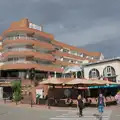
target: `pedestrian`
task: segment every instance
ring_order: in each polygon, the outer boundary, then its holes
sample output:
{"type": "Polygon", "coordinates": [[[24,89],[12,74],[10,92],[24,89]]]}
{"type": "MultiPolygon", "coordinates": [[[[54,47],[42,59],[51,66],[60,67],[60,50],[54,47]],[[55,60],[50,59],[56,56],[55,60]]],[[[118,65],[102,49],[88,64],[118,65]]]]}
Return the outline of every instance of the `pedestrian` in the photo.
{"type": "Polygon", "coordinates": [[[48,102],[48,109],[52,108],[51,107],[51,97],[49,95],[47,100],[48,102]]]}
{"type": "Polygon", "coordinates": [[[118,105],[120,106],[120,91],[115,95],[115,99],[118,105]]]}
{"type": "Polygon", "coordinates": [[[100,93],[98,97],[98,111],[99,111],[101,118],[102,116],[103,111],[104,113],[104,106],[106,106],[105,102],[105,98],[104,98],[103,94],[100,93]]]}
{"type": "Polygon", "coordinates": [[[79,117],[82,116],[83,116],[83,105],[84,107],[83,101],[81,95],[78,95],[77,100],[77,106],[79,110],[79,117]]]}

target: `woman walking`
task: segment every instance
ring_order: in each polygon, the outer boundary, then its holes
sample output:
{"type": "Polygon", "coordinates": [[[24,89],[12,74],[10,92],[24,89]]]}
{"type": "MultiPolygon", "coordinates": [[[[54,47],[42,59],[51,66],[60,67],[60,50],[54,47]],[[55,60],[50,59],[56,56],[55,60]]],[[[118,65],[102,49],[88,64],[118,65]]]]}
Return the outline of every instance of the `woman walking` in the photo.
{"type": "Polygon", "coordinates": [[[79,109],[79,117],[82,116],[83,116],[83,101],[81,95],[78,95],[77,102],[77,106],[79,109]]]}

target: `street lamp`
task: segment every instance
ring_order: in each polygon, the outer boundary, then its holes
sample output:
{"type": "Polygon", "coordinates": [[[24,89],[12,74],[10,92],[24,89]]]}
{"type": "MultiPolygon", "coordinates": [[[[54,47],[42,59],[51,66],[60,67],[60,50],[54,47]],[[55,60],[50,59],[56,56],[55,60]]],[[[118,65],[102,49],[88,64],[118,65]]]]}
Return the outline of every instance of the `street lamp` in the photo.
{"type": "Polygon", "coordinates": [[[34,80],[35,76],[35,68],[31,68],[30,71],[30,79],[33,80],[34,80]]]}
{"type": "Polygon", "coordinates": [[[31,81],[35,79],[35,68],[30,68],[32,69],[28,69],[26,75],[26,79],[30,79],[31,81]]]}

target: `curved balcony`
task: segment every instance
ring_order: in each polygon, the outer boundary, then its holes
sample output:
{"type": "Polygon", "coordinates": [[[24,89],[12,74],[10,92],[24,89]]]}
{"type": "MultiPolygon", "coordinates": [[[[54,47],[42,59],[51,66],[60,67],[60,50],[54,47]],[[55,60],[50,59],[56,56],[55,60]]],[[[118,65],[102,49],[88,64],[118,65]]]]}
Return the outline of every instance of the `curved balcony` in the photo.
{"type": "Polygon", "coordinates": [[[50,54],[45,54],[37,52],[30,51],[24,50],[22,51],[14,51],[4,52],[3,55],[4,59],[8,58],[10,56],[11,57],[15,57],[13,56],[18,57],[25,56],[29,57],[33,57],[37,59],[47,60],[50,61],[54,61],[55,60],[53,56],[50,54]]]}
{"type": "Polygon", "coordinates": [[[31,51],[36,52],[36,50],[31,48],[14,48],[10,49],[4,49],[3,51],[4,55],[6,52],[14,52],[17,51],[15,52],[28,51],[28,52],[31,51]]]}
{"type": "Polygon", "coordinates": [[[13,35],[17,32],[21,32],[26,33],[29,35],[36,35],[49,39],[54,39],[54,36],[51,34],[41,31],[35,29],[29,28],[11,28],[3,32],[2,36],[6,36],[13,35]]]}
{"type": "Polygon", "coordinates": [[[44,54],[36,53],[38,54],[34,54],[34,58],[39,59],[41,59],[51,61],[55,61],[55,58],[50,54],[44,54]]]}
{"type": "Polygon", "coordinates": [[[71,54],[58,51],[54,52],[53,51],[53,55],[62,57],[70,59],[79,60],[88,60],[90,62],[96,62],[96,60],[94,58],[93,60],[88,58],[77,56],[71,54]]]}
{"type": "Polygon", "coordinates": [[[57,46],[59,46],[63,48],[66,48],[72,51],[76,51],[76,52],[85,54],[87,56],[98,57],[98,59],[101,55],[101,53],[99,52],[91,52],[86,50],[86,49],[74,47],[75,46],[68,45],[64,43],[54,40],[52,40],[52,43],[57,46]]]}
{"type": "Polygon", "coordinates": [[[67,57],[72,59],[83,60],[87,60],[87,58],[82,57],[73,55],[71,54],[58,51],[57,51],[53,53],[54,55],[62,57],[67,57]]]}
{"type": "Polygon", "coordinates": [[[31,63],[16,63],[14,64],[6,64],[2,65],[2,68],[0,69],[5,70],[25,70],[29,69],[34,68],[37,70],[42,71],[46,71],[46,72],[50,71],[51,72],[55,72],[55,71],[59,73],[61,73],[63,70],[59,68],[54,66],[51,66],[47,65],[49,66],[42,65],[31,63]]]}
{"type": "Polygon", "coordinates": [[[57,65],[61,66],[59,65],[64,66],[69,66],[67,65],[71,66],[80,65],[80,64],[71,63],[58,60],[56,60],[53,64],[57,65]]]}
{"type": "Polygon", "coordinates": [[[36,47],[37,46],[41,48],[47,49],[50,50],[54,50],[55,49],[53,45],[52,44],[40,41],[39,41],[32,37],[13,37],[10,39],[5,39],[3,42],[3,48],[5,45],[9,45],[13,46],[11,45],[15,46],[16,44],[23,45],[32,45],[36,47]]]}

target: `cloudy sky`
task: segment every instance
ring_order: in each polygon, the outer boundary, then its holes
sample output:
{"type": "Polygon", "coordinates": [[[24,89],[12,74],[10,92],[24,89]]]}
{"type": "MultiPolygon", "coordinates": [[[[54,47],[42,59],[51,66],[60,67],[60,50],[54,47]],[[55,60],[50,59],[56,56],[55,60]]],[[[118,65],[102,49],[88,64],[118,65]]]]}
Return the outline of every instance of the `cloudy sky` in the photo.
{"type": "Polygon", "coordinates": [[[120,0],[1,0],[0,3],[0,33],[8,27],[12,21],[16,21],[22,18],[26,17],[30,19],[33,23],[38,24],[38,25],[43,24],[44,28],[44,30],[53,34],[54,34],[56,40],[58,40],[72,45],[79,46],[105,40],[113,39],[119,39],[120,37],[120,0]]]}

